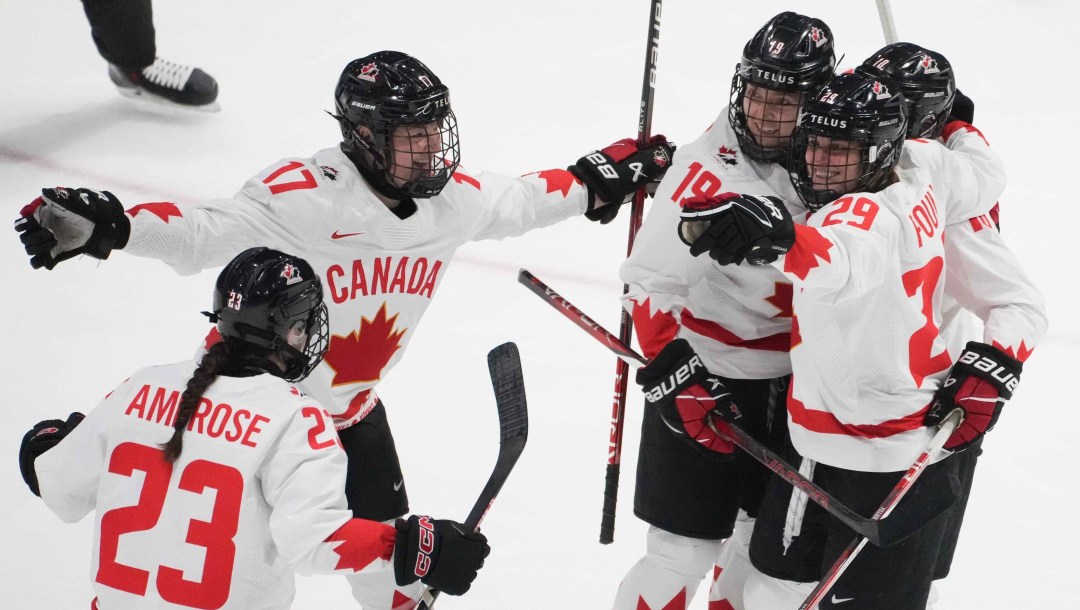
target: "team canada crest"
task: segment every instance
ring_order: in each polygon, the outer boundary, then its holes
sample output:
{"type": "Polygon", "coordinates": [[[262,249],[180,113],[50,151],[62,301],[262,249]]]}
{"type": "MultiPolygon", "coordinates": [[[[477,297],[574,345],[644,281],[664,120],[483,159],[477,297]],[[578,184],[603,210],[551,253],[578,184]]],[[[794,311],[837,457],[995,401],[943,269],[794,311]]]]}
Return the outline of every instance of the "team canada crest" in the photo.
{"type": "Polygon", "coordinates": [[[916,73],[931,74],[939,73],[940,70],[936,61],[933,57],[924,54],[918,63],[916,69],[916,73]]]}
{"type": "Polygon", "coordinates": [[[725,146],[720,146],[717,153],[714,156],[718,161],[726,165],[737,165],[737,151],[725,146]]]}
{"type": "Polygon", "coordinates": [[[376,82],[377,77],[379,72],[376,64],[372,62],[361,67],[358,75],[358,78],[372,82],[376,82]]]}
{"type": "Polygon", "coordinates": [[[654,162],[658,167],[663,168],[669,165],[671,160],[669,154],[664,148],[658,148],[653,152],[654,162]]]}
{"type": "Polygon", "coordinates": [[[819,48],[828,42],[828,38],[824,34],[824,33],[821,29],[816,27],[812,27],[810,35],[811,40],[815,43],[815,47],[819,48]]]}
{"type": "Polygon", "coordinates": [[[286,285],[290,286],[300,282],[303,280],[298,269],[294,266],[290,264],[286,264],[281,273],[281,277],[286,279],[286,285]]]}
{"type": "Polygon", "coordinates": [[[879,81],[875,81],[872,88],[872,92],[878,100],[891,98],[891,93],[886,85],[885,85],[879,81]]]}
{"type": "Polygon", "coordinates": [[[338,176],[338,170],[330,166],[320,165],[319,167],[323,175],[328,179],[332,181],[336,181],[338,176]]]}

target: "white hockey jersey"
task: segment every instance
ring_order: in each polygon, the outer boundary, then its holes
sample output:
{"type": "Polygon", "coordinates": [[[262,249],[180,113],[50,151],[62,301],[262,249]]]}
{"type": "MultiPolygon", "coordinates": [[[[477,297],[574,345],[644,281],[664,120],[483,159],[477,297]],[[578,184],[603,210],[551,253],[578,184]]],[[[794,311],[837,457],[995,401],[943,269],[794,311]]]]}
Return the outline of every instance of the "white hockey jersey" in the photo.
{"type": "Polygon", "coordinates": [[[728,192],[779,196],[799,223],[807,216],[782,165],[757,162],[742,155],[724,109],[706,132],[695,141],[677,148],[672,165],[656,192],[648,215],[636,238],[631,255],[619,271],[629,289],[622,303],[632,315],[642,353],[651,358],[676,335],[687,340],[712,372],[729,378],[760,379],[789,375],[792,282],[772,267],[720,266],[706,255],[693,257],[677,235],[682,201],[696,195],[712,195],[728,192]]]}
{"type": "Polygon", "coordinates": [[[131,207],[131,235],[124,252],[161,259],[184,275],[224,264],[247,247],[266,246],[305,258],[323,278],[332,336],[326,358],[299,387],[328,407],[339,429],[362,419],[376,403],[375,386],[399,360],[438,288],[456,249],[469,241],[512,237],[584,213],[587,203],[587,189],[566,170],[547,170],[516,178],[487,173],[470,174],[460,168],[439,196],[417,201],[418,210],[406,219],[397,218],[373,193],[349,159],[337,147],[318,152],[311,158],[281,160],[248,181],[235,198],[198,204],[150,203],[131,207]]]}
{"type": "MultiPolygon", "coordinates": [[[[905,470],[930,438],[931,430],[923,425],[923,416],[953,363],[940,334],[940,304],[945,282],[945,228],[989,212],[1004,188],[1004,170],[1000,160],[973,127],[945,133],[951,154],[939,142],[909,141],[896,170],[900,181],[877,193],[857,193],[842,197],[811,216],[805,226],[796,226],[796,246],[774,264],[795,284],[791,358],[793,374],[788,403],[791,439],[801,455],[833,466],[860,471],[883,472],[905,470]]],[[[1022,325],[1001,331],[1019,337],[1034,329],[1022,325]]],[[[996,286],[979,285],[995,294],[996,286]]]]}
{"type": "Polygon", "coordinates": [[[352,573],[392,569],[394,527],[351,517],[344,493],[347,461],[328,413],[320,404],[269,373],[247,378],[218,377],[205,394],[183,438],[183,450],[177,462],[168,465],[159,446],[170,438],[180,397],[195,367],[188,362],[142,369],[106,397],[64,440],[35,460],[42,500],[62,519],[72,523],[97,510],[91,571],[100,610],[196,608],[230,610],[289,609],[294,595],[294,569],[304,573],[352,573]]]}

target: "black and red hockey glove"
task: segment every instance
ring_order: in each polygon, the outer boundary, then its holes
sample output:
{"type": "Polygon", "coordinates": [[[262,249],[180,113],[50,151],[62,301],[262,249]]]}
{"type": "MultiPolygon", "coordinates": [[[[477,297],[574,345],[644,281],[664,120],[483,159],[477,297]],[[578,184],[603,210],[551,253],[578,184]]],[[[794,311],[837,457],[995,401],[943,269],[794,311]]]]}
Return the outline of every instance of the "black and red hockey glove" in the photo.
{"type": "Polygon", "coordinates": [[[126,245],[130,231],[130,222],[117,198],[108,191],[95,191],[83,188],[73,189],[59,187],[42,189],[42,195],[24,207],[14,224],[34,269],[44,267],[50,270],[58,263],[84,253],[99,259],[106,259],[113,249],[121,249],[126,245]]]}
{"type": "Polygon", "coordinates": [[[685,339],[676,339],[667,344],[648,365],[638,370],[636,380],[642,385],[648,405],[659,409],[661,418],[673,433],[688,440],[695,447],[713,456],[729,457],[735,452],[735,445],[727,438],[720,435],[729,425],[739,425],[742,416],[725,386],[718,377],[709,373],[700,358],[685,339]]]}
{"type": "Polygon", "coordinates": [[[397,535],[393,557],[396,583],[401,587],[421,580],[424,584],[450,595],[461,595],[468,591],[490,550],[486,537],[478,532],[469,532],[463,524],[448,520],[437,520],[427,516],[413,515],[407,520],[399,519],[396,524],[397,535]]]}
{"type": "Polygon", "coordinates": [[[794,221],[783,203],[778,197],[745,195],[728,192],[713,196],[695,196],[685,201],[680,216],[679,235],[694,257],[706,252],[721,265],[740,264],[744,261],[754,266],[771,263],[790,250],[795,241],[794,221]]]}
{"type": "Polygon", "coordinates": [[[923,421],[929,426],[937,426],[954,409],[958,407],[964,410],[964,419],[946,443],[945,448],[954,451],[962,451],[970,446],[994,427],[1006,400],[1010,399],[1019,381],[1022,368],[1022,363],[990,345],[972,341],[967,344],[943,385],[938,391],[931,407],[923,421]]]}
{"type": "Polygon", "coordinates": [[[626,203],[636,190],[663,176],[670,164],[675,148],[662,134],[652,137],[645,146],[639,146],[634,139],[624,139],[584,156],[567,169],[585,184],[589,191],[589,204],[585,214],[588,219],[606,224],[616,217],[622,204],[626,203]]]}
{"type": "Polygon", "coordinates": [[[66,421],[57,419],[45,420],[38,423],[24,435],[20,446],[19,459],[20,471],[25,482],[35,495],[40,496],[40,491],[34,465],[36,458],[53,447],[66,437],[84,418],[83,413],[74,412],[69,415],[66,421]]]}

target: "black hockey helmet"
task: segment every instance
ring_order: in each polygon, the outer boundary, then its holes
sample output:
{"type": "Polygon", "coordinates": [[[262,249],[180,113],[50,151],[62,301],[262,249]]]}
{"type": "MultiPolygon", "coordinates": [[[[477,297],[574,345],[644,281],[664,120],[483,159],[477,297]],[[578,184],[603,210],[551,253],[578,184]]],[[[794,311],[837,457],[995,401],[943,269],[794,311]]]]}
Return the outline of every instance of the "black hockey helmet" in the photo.
{"type": "Polygon", "coordinates": [[[872,77],[866,74],[852,72],[835,76],[805,104],[793,139],[789,173],[795,189],[808,208],[817,210],[848,192],[875,192],[887,184],[900,157],[907,130],[907,105],[897,85],[891,81],[872,77]],[[857,149],[859,157],[852,161],[847,160],[849,147],[857,149]],[[844,157],[844,161],[837,163],[837,157],[844,157]]]}
{"type": "Polygon", "coordinates": [[[343,148],[369,183],[385,196],[395,199],[432,197],[440,193],[459,165],[460,151],[456,119],[451,109],[448,89],[435,74],[417,59],[398,51],[380,51],[352,61],[344,69],[335,90],[335,107],[343,138],[343,148]],[[415,165],[398,169],[399,173],[395,178],[395,152],[407,155],[415,152],[415,165]],[[394,130],[401,127],[412,127],[407,136],[399,138],[397,151],[394,147],[394,130]]]}
{"type": "Polygon", "coordinates": [[[767,22],[746,44],[732,80],[729,109],[729,122],[737,137],[741,150],[749,157],[763,161],[778,161],[784,159],[789,151],[788,137],[794,128],[797,114],[795,104],[777,101],[772,109],[762,104],[763,115],[748,117],[762,125],[761,129],[773,130],[780,135],[774,139],[781,143],[766,145],[758,142],[749,129],[744,101],[748,84],[758,89],[777,91],[797,95],[800,101],[827,81],[833,74],[836,63],[832,31],[823,21],[788,11],[778,14],[767,22]]]}
{"type": "Polygon", "coordinates": [[[264,247],[245,250],[224,267],[216,280],[211,317],[223,339],[240,343],[254,352],[265,355],[280,353],[286,366],[282,377],[290,381],[298,381],[304,378],[321,362],[328,347],[329,336],[327,310],[324,302],[321,281],[309,264],[303,259],[264,247]],[[299,330],[305,331],[307,338],[302,350],[289,344],[289,335],[299,330]]]}
{"type": "Polygon", "coordinates": [[[909,106],[908,138],[936,138],[942,132],[953,105],[956,93],[955,78],[950,62],[940,53],[926,49],[913,43],[901,42],[884,47],[865,60],[856,70],[872,76],[890,79],[899,86],[909,106]]]}

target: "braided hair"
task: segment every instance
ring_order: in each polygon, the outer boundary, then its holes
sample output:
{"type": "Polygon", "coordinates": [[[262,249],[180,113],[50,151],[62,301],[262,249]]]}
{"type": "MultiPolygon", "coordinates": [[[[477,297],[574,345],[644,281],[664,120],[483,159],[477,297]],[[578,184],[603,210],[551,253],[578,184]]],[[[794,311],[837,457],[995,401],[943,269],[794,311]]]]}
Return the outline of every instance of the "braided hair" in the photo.
{"type": "Polygon", "coordinates": [[[194,413],[203,395],[210,385],[215,381],[226,364],[230,359],[231,347],[229,341],[220,341],[209,348],[188,382],[181,398],[174,425],[173,436],[167,441],[159,446],[163,449],[166,462],[173,463],[179,458],[183,447],[183,434],[194,413]]]}

